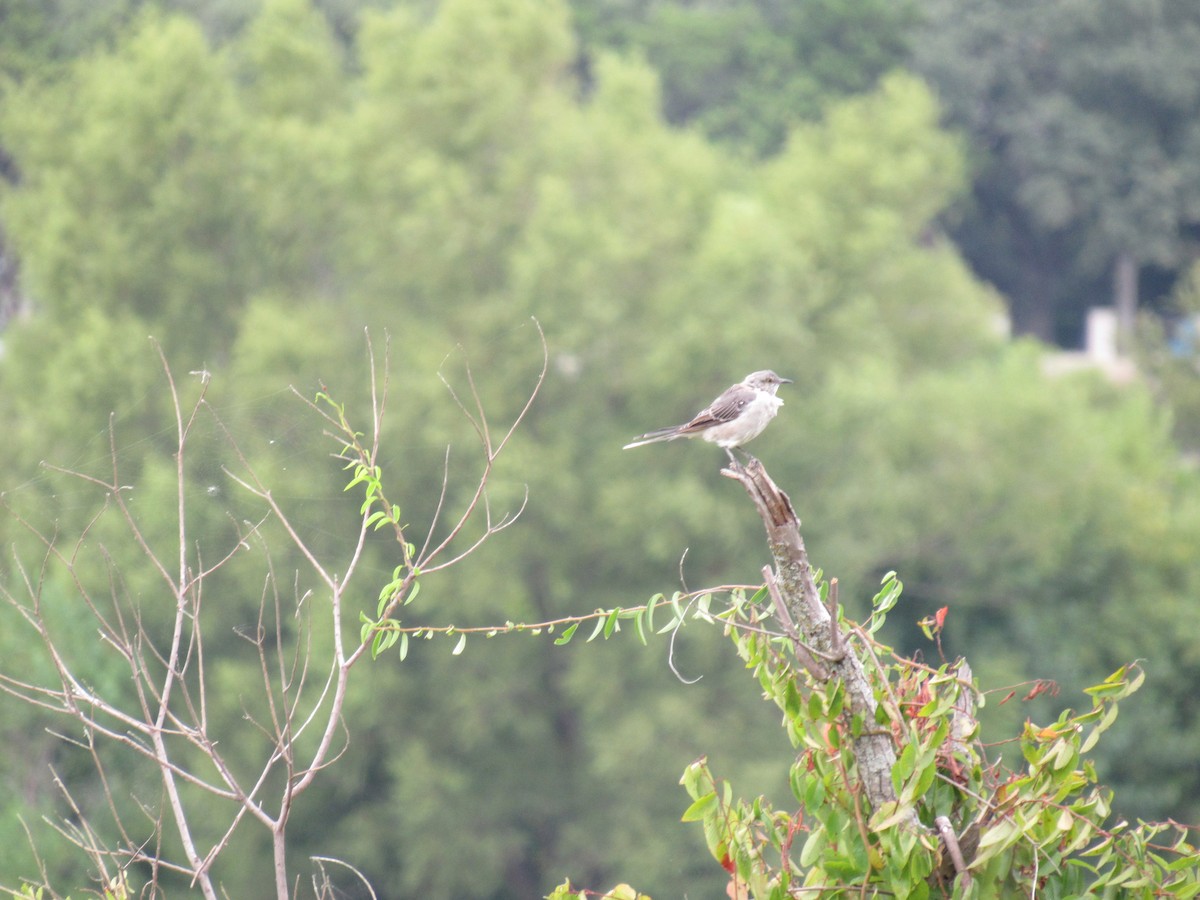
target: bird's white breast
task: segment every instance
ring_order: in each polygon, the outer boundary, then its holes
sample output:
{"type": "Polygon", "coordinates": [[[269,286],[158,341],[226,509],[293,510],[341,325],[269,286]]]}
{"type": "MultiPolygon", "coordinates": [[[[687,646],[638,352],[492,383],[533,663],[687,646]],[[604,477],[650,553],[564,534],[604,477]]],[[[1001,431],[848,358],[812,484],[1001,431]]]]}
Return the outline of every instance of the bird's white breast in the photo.
{"type": "Polygon", "coordinates": [[[703,439],[724,448],[732,448],[741,446],[759,435],[776,415],[783,402],[779,397],[765,391],[759,391],[738,417],[729,422],[709,428],[703,434],[703,439]]]}

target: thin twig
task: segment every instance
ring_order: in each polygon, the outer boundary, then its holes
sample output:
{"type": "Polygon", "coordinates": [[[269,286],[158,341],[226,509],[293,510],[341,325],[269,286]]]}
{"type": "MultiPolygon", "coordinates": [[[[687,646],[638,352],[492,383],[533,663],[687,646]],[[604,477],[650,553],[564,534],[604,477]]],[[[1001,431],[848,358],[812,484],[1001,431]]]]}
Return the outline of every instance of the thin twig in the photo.
{"type": "MultiPolygon", "coordinates": [[[[372,900],[377,900],[377,896],[371,885],[364,875],[356,868],[342,860],[326,857],[314,856],[310,857],[321,869],[325,887],[331,887],[328,877],[324,872],[324,864],[331,864],[341,866],[351,871],[364,886],[372,900]]],[[[333,893],[327,893],[318,886],[314,875],[313,883],[314,889],[318,897],[334,897],[333,893]]]]}
{"type": "Polygon", "coordinates": [[[785,635],[795,640],[799,640],[799,634],[794,622],[780,593],[773,569],[769,566],[763,566],[761,571],[764,577],[764,582],[771,597],[776,614],[783,627],[785,635]]]}
{"type": "Polygon", "coordinates": [[[935,824],[938,832],[950,856],[957,874],[962,879],[961,886],[964,890],[971,884],[971,876],[968,869],[950,819],[944,815],[935,816],[935,824]]]}
{"type": "Polygon", "coordinates": [[[690,599],[683,612],[671,630],[668,646],[668,664],[671,671],[682,684],[693,685],[703,678],[702,674],[693,679],[688,679],[681,674],[674,663],[675,649],[675,643],[678,632],[682,628],[688,612],[700,595],[695,595],[690,599]]]}

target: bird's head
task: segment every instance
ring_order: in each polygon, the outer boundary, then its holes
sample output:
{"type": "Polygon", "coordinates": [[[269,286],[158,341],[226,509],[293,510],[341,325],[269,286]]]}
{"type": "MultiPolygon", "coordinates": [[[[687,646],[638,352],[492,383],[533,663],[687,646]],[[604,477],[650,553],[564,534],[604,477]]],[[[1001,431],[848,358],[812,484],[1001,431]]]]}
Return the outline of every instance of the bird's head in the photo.
{"type": "Polygon", "coordinates": [[[743,380],[744,384],[757,390],[766,391],[774,395],[780,385],[793,383],[792,379],[781,377],[771,370],[762,370],[750,374],[743,380]]]}

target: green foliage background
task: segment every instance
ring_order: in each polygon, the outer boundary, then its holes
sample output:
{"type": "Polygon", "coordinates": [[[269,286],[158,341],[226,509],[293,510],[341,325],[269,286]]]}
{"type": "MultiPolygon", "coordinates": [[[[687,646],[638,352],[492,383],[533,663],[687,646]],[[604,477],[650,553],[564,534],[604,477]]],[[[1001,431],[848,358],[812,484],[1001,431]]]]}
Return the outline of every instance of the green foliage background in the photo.
{"type": "MultiPolygon", "coordinates": [[[[1130,814],[1200,818],[1195,684],[1200,672],[1194,549],[1200,536],[1200,489],[1170,440],[1170,422],[1139,385],[1117,389],[1091,376],[1047,380],[1036,347],[998,336],[999,298],[972,276],[936,221],[967,185],[964,143],[942,128],[930,88],[865,51],[814,89],[804,122],[746,137],[762,160],[664,122],[658,76],[646,61],[589,47],[585,79],[569,8],[554,0],[455,0],[349,13],[299,0],[268,0],[252,19],[113,4],[90,51],[49,47],[44,65],[13,66],[2,96],[0,136],[19,176],[0,195],[2,226],[36,310],[6,329],[0,371],[3,488],[12,507],[69,535],[91,516],[96,500],[38,467],[38,461],[104,471],[111,411],[123,465],[149,532],[171,538],[165,383],[147,334],[159,341],[175,373],[212,372],[212,403],[327,559],[344,552],[356,515],[317,423],[288,392],[325,386],[365,413],[365,327],[379,349],[390,334],[393,391],[386,466],[410,522],[429,521],[449,444],[452,506],[473,474],[471,433],[437,375],[459,384],[467,361],[491,416],[504,421],[520,410],[541,357],[532,315],[548,336],[551,377],[495,480],[495,505],[529,503],[522,520],[465,565],[426,585],[409,615],[436,624],[533,620],[634,602],[677,585],[681,555],[688,585],[754,581],[766,557],[757,520],[711,447],[674,444],[623,454],[628,436],[685,417],[734,378],[766,365],[794,379],[781,417],[754,447],[798,505],[814,560],[841,579],[843,602],[860,615],[882,572],[902,571],[908,591],[892,622],[911,622],[949,604],[948,652],[966,654],[985,685],[1055,676],[1068,692],[1142,657],[1149,681],[1115,728],[1100,768],[1130,814]]],[[[343,856],[367,873],[385,897],[539,897],[568,875],[597,886],[620,877],[657,896],[712,895],[721,883],[695,833],[679,826],[678,772],[702,752],[749,790],[776,790],[766,764],[791,751],[720,635],[686,633],[676,663],[703,681],[687,688],[668,673],[663,645],[553,645],[530,636],[472,643],[456,658],[447,642],[418,642],[404,663],[387,655],[361,673],[351,703],[352,748],[299,809],[294,854],[343,856]]],[[[89,766],[44,733],[35,715],[4,700],[0,877],[34,871],[16,815],[25,815],[64,886],[86,882],[78,861],[35,821],[57,803],[45,762],[85,786],[89,766]]],[[[200,540],[219,542],[242,507],[214,435],[212,456],[194,455],[193,500],[200,540]]],[[[254,896],[265,882],[265,837],[248,829],[219,869],[230,896],[254,896]]],[[[231,725],[254,678],[233,629],[210,644],[231,725]]],[[[252,617],[261,587],[230,574],[221,600],[234,622],[252,617]]],[[[108,546],[150,612],[160,603],[132,545],[108,546]]],[[[0,658],[35,667],[23,634],[0,628],[0,658]]],[[[382,585],[396,562],[384,544],[370,549],[382,585]]],[[[1030,711],[1010,705],[993,714],[1009,727],[1030,711]]],[[[6,519],[3,543],[26,548],[28,539],[6,519]]]]}

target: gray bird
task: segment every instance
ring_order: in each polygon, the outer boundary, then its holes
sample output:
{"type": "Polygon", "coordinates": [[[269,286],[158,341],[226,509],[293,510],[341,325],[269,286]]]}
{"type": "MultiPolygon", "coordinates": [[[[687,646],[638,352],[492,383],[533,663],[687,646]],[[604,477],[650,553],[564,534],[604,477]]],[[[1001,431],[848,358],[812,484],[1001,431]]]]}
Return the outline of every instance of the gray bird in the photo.
{"type": "Polygon", "coordinates": [[[731,450],[747,443],[761,433],[784,403],[775,395],[781,384],[793,383],[791,379],[782,378],[770,370],[761,370],[750,374],[741,382],[730,387],[687,423],[651,431],[637,438],[622,449],[628,449],[651,443],[698,436],[724,449],[732,462],[737,462],[731,450]]]}

